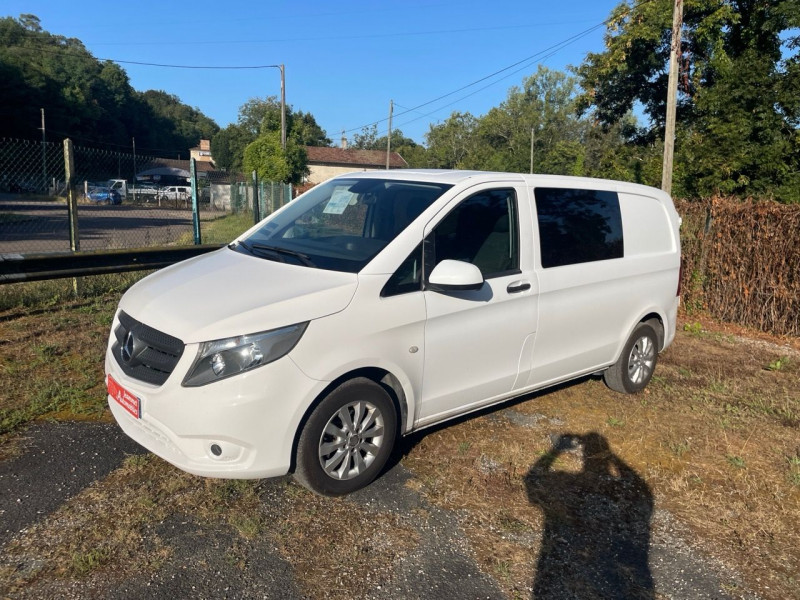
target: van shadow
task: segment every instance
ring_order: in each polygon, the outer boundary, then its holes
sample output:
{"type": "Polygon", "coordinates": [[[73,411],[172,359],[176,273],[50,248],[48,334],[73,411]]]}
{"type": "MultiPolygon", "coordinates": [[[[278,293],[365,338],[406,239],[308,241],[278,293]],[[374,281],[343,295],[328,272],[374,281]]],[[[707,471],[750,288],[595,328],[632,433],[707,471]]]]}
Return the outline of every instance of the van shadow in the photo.
{"type": "Polygon", "coordinates": [[[585,435],[566,434],[554,437],[552,449],[535,462],[525,477],[524,482],[529,501],[542,511],[545,521],[542,541],[535,573],[532,599],[602,598],[622,598],[653,599],[655,595],[648,559],[653,496],[645,481],[629,466],[612,452],[607,441],[602,435],[593,432],[585,435]],[[555,469],[556,463],[567,452],[582,459],[582,468],[576,472],[555,469]]]}

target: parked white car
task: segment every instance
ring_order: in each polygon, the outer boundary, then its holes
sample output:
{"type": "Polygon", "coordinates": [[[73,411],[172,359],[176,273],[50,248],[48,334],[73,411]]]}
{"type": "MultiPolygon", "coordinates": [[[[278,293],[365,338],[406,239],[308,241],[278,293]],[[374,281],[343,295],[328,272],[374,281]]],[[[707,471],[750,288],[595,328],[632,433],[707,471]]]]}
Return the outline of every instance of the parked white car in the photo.
{"type": "Polygon", "coordinates": [[[659,353],[674,339],[680,270],[679,219],[669,195],[652,188],[619,182],[568,177],[475,172],[398,170],[342,175],[316,187],[268,217],[225,248],[162,270],[137,283],[123,296],[113,322],[106,355],[109,406],[124,431],[141,444],[183,470],[205,476],[233,478],[272,477],[292,472],[307,487],[324,494],[344,494],[365,486],[381,472],[399,436],[535,390],[591,374],[602,374],[609,387],[624,393],[638,393],[651,379],[659,353]]]}
{"type": "Polygon", "coordinates": [[[191,186],[167,186],[159,189],[158,194],[161,201],[181,201],[185,202],[191,200],[191,186]]]}

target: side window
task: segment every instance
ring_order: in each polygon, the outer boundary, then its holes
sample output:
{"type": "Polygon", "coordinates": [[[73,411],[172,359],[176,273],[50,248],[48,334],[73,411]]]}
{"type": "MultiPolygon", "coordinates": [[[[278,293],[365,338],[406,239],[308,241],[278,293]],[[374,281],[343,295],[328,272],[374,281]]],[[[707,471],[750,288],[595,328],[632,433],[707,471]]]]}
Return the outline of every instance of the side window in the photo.
{"type": "Polygon", "coordinates": [[[557,188],[535,188],[535,193],[542,267],[547,268],[619,258],[624,256],[623,230],[618,196],[616,192],[557,188]]]}
{"type": "Polygon", "coordinates": [[[415,249],[390,278],[381,291],[381,297],[388,297],[422,290],[422,244],[419,244],[415,249]]]}
{"type": "Polygon", "coordinates": [[[513,189],[500,189],[480,192],[462,202],[438,224],[425,241],[426,263],[431,269],[442,260],[449,259],[469,262],[479,267],[485,279],[519,271],[518,230],[516,196],[513,189]]]}

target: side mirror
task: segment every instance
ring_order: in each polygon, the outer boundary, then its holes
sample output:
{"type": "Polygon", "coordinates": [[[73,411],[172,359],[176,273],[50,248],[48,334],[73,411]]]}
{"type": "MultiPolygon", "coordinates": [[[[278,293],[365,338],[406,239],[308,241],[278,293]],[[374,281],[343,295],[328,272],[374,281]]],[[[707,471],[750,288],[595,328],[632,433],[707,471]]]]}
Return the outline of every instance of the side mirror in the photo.
{"type": "Polygon", "coordinates": [[[440,262],[433,270],[428,279],[428,284],[427,288],[433,291],[442,292],[478,290],[483,286],[484,279],[480,270],[473,264],[461,261],[447,259],[440,262]]]}

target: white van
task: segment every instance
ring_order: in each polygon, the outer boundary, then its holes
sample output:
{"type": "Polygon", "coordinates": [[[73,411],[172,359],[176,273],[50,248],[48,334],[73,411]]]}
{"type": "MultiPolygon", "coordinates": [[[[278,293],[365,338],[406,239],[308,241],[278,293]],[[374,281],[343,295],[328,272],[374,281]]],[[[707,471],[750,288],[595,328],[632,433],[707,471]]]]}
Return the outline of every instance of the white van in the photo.
{"type": "Polygon", "coordinates": [[[191,186],[169,186],[161,188],[158,192],[159,197],[161,201],[168,201],[172,200],[178,202],[180,201],[187,202],[191,199],[191,186]]]}
{"type": "Polygon", "coordinates": [[[344,494],[369,484],[381,471],[398,436],[535,390],[590,374],[602,373],[609,387],[624,393],[638,392],[650,382],[659,352],[673,342],[679,298],[679,217],[668,194],[642,185],[572,177],[453,171],[398,170],[342,175],[314,188],[262,221],[225,248],[166,268],[140,281],[122,297],[113,325],[105,358],[110,408],[123,430],[140,444],[182,469],[198,475],[231,478],[262,478],[292,473],[308,487],[323,494],[344,494]]]}

